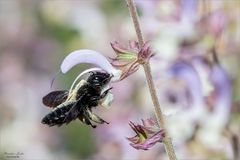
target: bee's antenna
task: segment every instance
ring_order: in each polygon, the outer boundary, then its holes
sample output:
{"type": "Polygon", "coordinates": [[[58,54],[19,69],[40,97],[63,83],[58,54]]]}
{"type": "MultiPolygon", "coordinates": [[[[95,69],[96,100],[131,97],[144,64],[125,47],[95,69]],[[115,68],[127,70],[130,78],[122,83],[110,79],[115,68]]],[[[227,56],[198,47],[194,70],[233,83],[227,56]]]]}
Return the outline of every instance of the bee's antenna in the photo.
{"type": "Polygon", "coordinates": [[[50,87],[51,89],[56,78],[59,74],[60,73],[61,73],[60,69],[54,76],[51,81],[51,83],[50,87]]]}

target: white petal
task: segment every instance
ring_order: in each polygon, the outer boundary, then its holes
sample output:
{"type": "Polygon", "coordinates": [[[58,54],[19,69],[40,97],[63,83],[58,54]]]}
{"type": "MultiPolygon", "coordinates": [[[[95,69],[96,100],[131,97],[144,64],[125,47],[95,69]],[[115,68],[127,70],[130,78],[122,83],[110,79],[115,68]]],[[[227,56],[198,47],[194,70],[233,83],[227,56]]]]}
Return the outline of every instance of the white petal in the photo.
{"type": "Polygon", "coordinates": [[[99,67],[114,76],[112,81],[114,81],[118,80],[121,75],[121,71],[113,67],[107,59],[103,55],[98,52],[91,50],[84,49],[82,50],[77,50],[70,53],[63,61],[61,65],[61,69],[62,73],[66,73],[67,72],[73,67],[78,64],[83,63],[87,63],[92,64],[99,67]]]}
{"type": "Polygon", "coordinates": [[[122,71],[117,69],[113,70],[113,72],[111,74],[113,75],[113,79],[112,77],[111,82],[118,81],[120,78],[122,74],[122,71]]]}

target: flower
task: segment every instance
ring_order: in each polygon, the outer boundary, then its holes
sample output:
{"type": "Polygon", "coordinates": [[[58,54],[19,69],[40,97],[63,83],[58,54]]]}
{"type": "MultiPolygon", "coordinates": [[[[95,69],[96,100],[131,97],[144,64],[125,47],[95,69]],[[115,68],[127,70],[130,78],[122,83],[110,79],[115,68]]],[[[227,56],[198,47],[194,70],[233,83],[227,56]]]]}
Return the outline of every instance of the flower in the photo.
{"type": "Polygon", "coordinates": [[[164,137],[165,137],[165,132],[164,130],[159,128],[157,123],[154,119],[150,118],[151,119],[143,120],[142,121],[143,125],[139,125],[139,124],[136,125],[132,122],[129,123],[130,127],[133,129],[136,134],[136,136],[128,138],[127,139],[131,142],[130,145],[135,148],[138,149],[147,150],[158,142],[162,142],[164,137]]]}
{"type": "Polygon", "coordinates": [[[111,58],[112,62],[111,63],[114,67],[119,68],[122,72],[120,79],[121,80],[127,77],[137,71],[139,67],[139,65],[144,63],[148,61],[153,55],[153,53],[149,42],[145,43],[141,49],[137,41],[130,41],[129,43],[129,47],[124,47],[117,42],[116,41],[112,43],[110,44],[117,55],[117,57],[115,58],[111,58]]]}
{"type": "MultiPolygon", "coordinates": [[[[102,55],[101,53],[91,50],[85,49],[81,49],[83,50],[77,50],[70,53],[63,61],[61,65],[61,69],[62,73],[66,73],[73,67],[78,64],[83,63],[87,63],[92,64],[96,66],[100,67],[99,70],[103,70],[113,75],[112,81],[114,81],[118,80],[121,75],[121,71],[113,67],[107,59],[107,58],[102,55]]],[[[91,70],[87,71],[90,72],[90,71],[91,70]]],[[[94,69],[96,69],[95,67],[94,69]]]]}
{"type": "Polygon", "coordinates": [[[158,82],[156,86],[160,100],[163,104],[162,112],[169,117],[165,118],[167,124],[166,129],[171,137],[178,140],[179,143],[188,141],[195,136],[200,143],[205,144],[218,145],[222,137],[222,132],[229,120],[231,108],[231,99],[232,97],[231,93],[232,91],[230,78],[223,67],[215,60],[217,62],[212,62],[205,57],[201,56],[193,56],[185,60],[181,59],[176,60],[167,70],[166,79],[161,78],[162,80],[158,82]]]}

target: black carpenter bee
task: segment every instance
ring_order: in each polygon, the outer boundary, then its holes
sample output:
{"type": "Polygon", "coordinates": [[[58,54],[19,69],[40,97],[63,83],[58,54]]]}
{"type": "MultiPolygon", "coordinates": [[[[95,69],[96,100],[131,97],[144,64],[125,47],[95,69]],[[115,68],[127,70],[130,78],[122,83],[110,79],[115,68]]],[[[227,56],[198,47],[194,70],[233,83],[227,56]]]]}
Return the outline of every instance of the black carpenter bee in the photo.
{"type": "Polygon", "coordinates": [[[60,126],[63,124],[67,124],[76,119],[80,119],[82,122],[95,128],[97,126],[92,124],[92,121],[99,124],[108,123],[104,120],[92,112],[92,108],[101,105],[102,100],[105,98],[108,93],[112,88],[108,88],[107,90],[103,91],[104,87],[109,83],[112,77],[110,74],[102,72],[96,71],[98,72],[91,72],[91,73],[87,80],[81,80],[75,88],[71,91],[64,90],[56,91],[51,92],[44,97],[43,98],[43,102],[46,106],[54,108],[53,110],[42,119],[42,123],[51,126],[57,125],[60,126]]]}

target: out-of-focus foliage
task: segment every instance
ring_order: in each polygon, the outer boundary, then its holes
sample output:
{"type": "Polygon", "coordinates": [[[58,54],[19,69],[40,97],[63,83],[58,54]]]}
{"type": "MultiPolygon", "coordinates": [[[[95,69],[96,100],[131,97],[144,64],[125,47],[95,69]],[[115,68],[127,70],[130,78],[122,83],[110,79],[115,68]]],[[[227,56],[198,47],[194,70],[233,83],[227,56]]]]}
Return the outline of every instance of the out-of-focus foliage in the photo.
{"type": "Polygon", "coordinates": [[[110,17],[113,16],[117,16],[122,15],[122,14],[126,16],[128,15],[128,11],[126,5],[126,3],[124,1],[120,0],[113,0],[115,1],[107,0],[102,0],[100,3],[100,7],[103,12],[105,15],[110,17]]]}
{"type": "Polygon", "coordinates": [[[62,130],[64,138],[62,144],[63,148],[65,148],[67,152],[68,152],[75,156],[76,160],[79,157],[84,158],[91,157],[91,156],[95,151],[96,153],[96,135],[91,131],[94,129],[87,127],[89,126],[81,125],[80,126],[80,122],[74,122],[74,123],[64,128],[64,130],[62,130]]]}
{"type": "MultiPolygon", "coordinates": [[[[39,24],[43,33],[47,36],[49,36],[54,38],[58,41],[64,44],[65,46],[68,42],[69,43],[76,38],[79,38],[80,36],[80,34],[78,30],[74,28],[73,28],[69,25],[67,25],[62,22],[55,21],[51,19],[48,18],[47,15],[41,14],[41,12],[38,16],[38,18],[39,24]]],[[[78,39],[79,41],[81,40],[79,39],[78,39]]]]}

